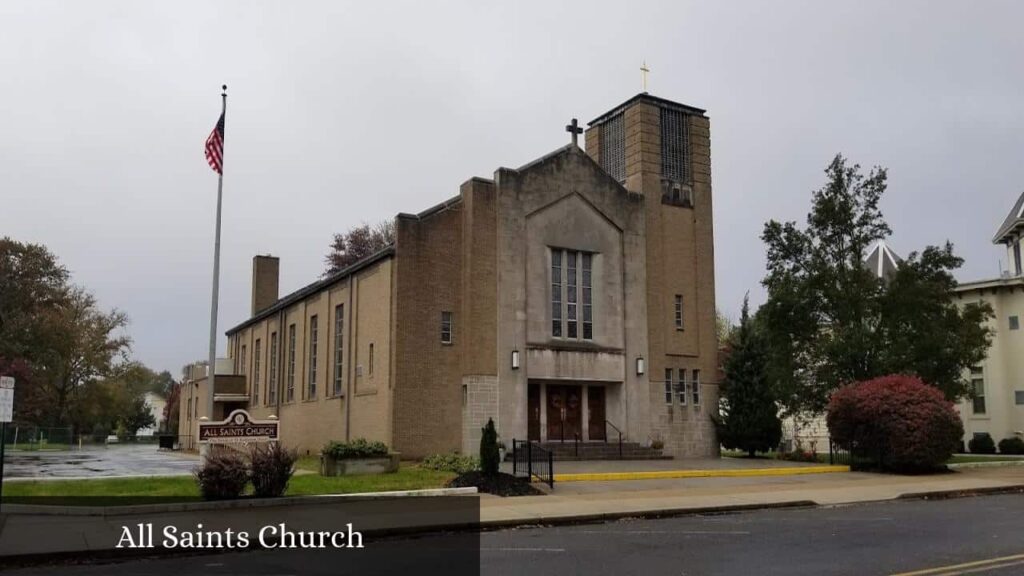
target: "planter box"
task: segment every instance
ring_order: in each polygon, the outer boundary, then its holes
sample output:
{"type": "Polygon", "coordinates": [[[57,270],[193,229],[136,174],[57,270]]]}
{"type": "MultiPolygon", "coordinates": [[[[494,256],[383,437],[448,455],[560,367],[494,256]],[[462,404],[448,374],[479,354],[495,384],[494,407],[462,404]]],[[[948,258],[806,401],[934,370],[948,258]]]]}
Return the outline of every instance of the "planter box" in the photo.
{"type": "Polygon", "coordinates": [[[385,456],[369,458],[339,460],[321,454],[320,461],[320,472],[322,476],[335,476],[359,474],[380,474],[397,472],[399,467],[399,453],[392,453],[385,456]]]}

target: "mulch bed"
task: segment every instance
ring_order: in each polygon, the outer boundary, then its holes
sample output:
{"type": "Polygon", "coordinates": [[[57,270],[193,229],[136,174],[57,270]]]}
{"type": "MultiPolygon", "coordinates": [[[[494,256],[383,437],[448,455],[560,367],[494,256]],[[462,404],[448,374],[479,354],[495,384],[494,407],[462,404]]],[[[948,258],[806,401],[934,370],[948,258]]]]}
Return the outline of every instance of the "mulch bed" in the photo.
{"type": "Polygon", "coordinates": [[[504,473],[499,473],[495,475],[485,475],[477,470],[459,475],[448,483],[448,487],[476,487],[480,492],[502,496],[522,496],[543,495],[544,492],[533,486],[524,479],[504,473]]]}

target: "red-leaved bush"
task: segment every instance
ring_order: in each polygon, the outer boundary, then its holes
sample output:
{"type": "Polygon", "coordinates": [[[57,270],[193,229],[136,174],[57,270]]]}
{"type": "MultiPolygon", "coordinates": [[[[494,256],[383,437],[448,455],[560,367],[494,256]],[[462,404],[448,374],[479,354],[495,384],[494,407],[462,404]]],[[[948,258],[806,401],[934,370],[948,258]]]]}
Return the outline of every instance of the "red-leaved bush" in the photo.
{"type": "Polygon", "coordinates": [[[854,456],[873,460],[881,468],[899,471],[920,471],[938,467],[949,459],[963,435],[963,426],[951,402],[947,401],[941,391],[916,377],[903,375],[891,375],[845,386],[833,393],[828,407],[827,422],[831,437],[839,446],[849,449],[854,456]]]}

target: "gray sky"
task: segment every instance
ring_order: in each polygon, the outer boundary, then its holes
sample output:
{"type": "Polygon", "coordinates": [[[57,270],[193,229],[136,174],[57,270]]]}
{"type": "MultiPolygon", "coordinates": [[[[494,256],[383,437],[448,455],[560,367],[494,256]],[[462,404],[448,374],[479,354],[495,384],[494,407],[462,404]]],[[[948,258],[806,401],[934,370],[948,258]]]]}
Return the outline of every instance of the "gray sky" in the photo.
{"type": "Polygon", "coordinates": [[[890,188],[882,207],[894,231],[890,245],[901,254],[950,239],[966,261],[960,280],[995,276],[1004,253],[989,240],[1024,185],[1024,34],[1024,3],[1014,2],[482,2],[55,2],[7,0],[0,7],[0,235],[47,245],[102,302],[130,314],[135,358],[178,375],[181,364],[206,356],[216,178],[203,159],[203,144],[219,113],[219,85],[229,85],[219,333],[248,317],[251,255],[270,252],[282,258],[281,295],[317,279],[331,234],[359,223],[419,211],[456,194],[460,183],[474,175],[490,177],[498,166],[518,166],[569,142],[563,127],[573,115],[585,122],[640,91],[639,65],[645,58],[651,69],[650,93],[707,109],[711,119],[718,305],[734,319],[747,289],[756,305],[763,300],[764,249],[758,237],[766,219],[803,219],[829,160],[838,151],[866,167],[877,164],[890,168],[890,188]]]}

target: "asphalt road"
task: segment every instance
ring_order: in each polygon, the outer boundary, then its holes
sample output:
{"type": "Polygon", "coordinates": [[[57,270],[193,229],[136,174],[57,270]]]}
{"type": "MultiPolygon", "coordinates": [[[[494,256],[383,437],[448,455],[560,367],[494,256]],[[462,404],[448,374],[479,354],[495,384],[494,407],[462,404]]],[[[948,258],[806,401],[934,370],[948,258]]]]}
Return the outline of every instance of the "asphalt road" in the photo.
{"type": "MultiPolygon", "coordinates": [[[[1024,574],[1024,495],[998,495],[934,501],[900,501],[828,508],[784,509],[709,516],[694,516],[649,520],[624,520],[605,524],[530,528],[487,532],[480,535],[479,559],[482,575],[604,575],[822,575],[925,574],[930,576],[979,573],[997,575],[1024,574]]],[[[261,551],[142,560],[111,564],[39,567],[11,572],[19,574],[126,575],[331,574],[441,574],[445,556],[466,545],[465,535],[439,535],[412,539],[368,541],[365,551],[261,551]],[[370,563],[359,562],[360,555],[374,548],[378,559],[370,563]],[[391,562],[385,570],[379,559],[391,562]]]]}

